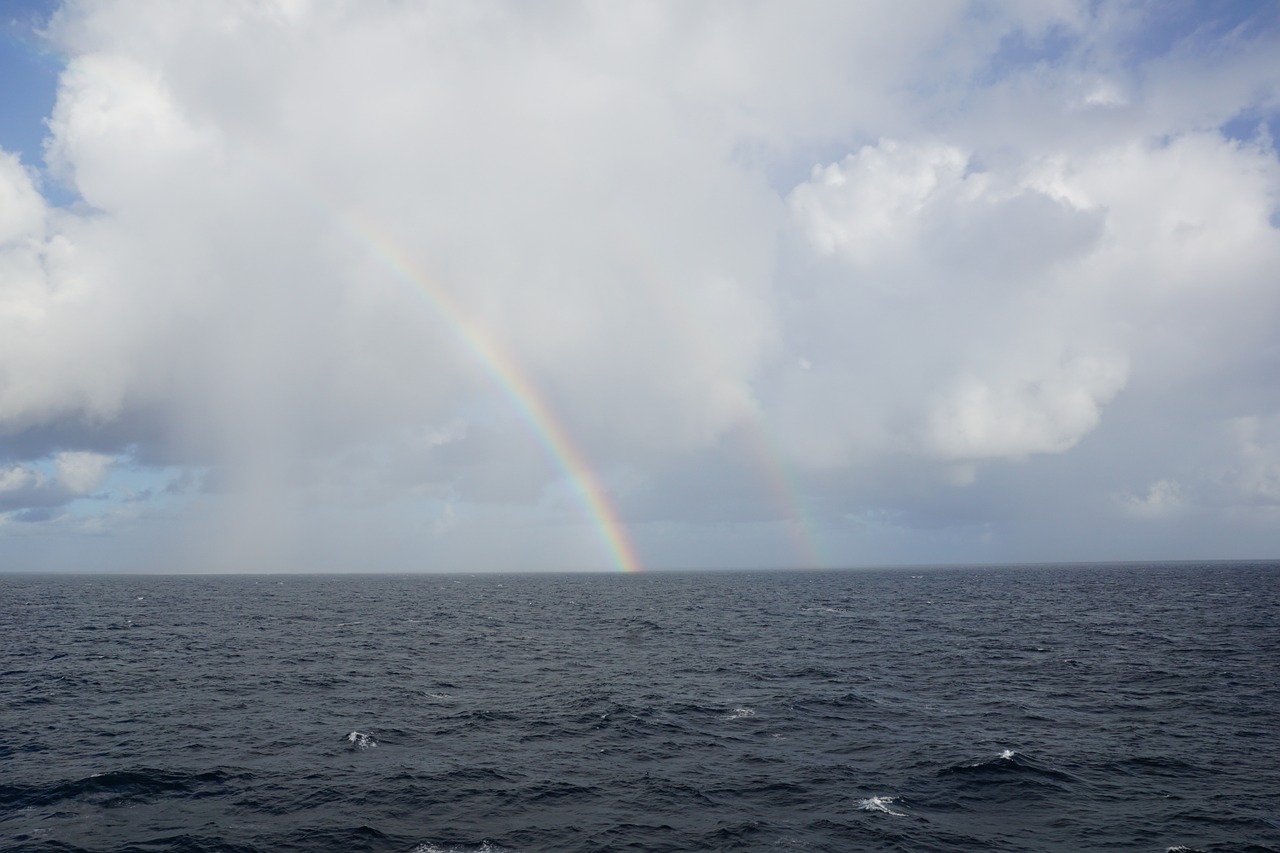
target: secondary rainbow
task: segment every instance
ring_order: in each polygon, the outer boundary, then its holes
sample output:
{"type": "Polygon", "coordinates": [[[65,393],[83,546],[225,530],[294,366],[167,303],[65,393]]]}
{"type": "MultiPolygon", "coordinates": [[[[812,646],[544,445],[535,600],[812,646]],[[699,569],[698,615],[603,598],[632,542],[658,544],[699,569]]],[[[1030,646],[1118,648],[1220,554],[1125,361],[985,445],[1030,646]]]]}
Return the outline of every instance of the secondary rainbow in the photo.
{"type": "Polygon", "coordinates": [[[756,462],[757,471],[762,477],[777,506],[783,510],[785,530],[795,552],[800,558],[801,568],[826,568],[828,562],[813,525],[804,509],[799,489],[785,462],[784,457],[762,413],[758,411],[746,430],[749,449],[756,462]]]}
{"type": "MultiPolygon", "coordinates": [[[[758,405],[752,405],[752,412],[744,418],[736,435],[744,442],[743,449],[753,461],[757,475],[782,516],[779,520],[801,568],[822,568],[828,564],[813,524],[806,513],[800,491],[763,411],[758,405]]],[[[638,272],[650,292],[655,295],[654,305],[661,311],[669,327],[681,335],[690,351],[697,353],[704,364],[721,363],[726,356],[717,347],[715,338],[706,334],[706,328],[693,321],[697,311],[682,304],[685,294],[678,277],[665,274],[659,267],[652,252],[624,233],[617,235],[624,250],[629,268],[638,272]]]]}
{"type": "Polygon", "coordinates": [[[416,267],[395,241],[382,237],[375,228],[362,222],[356,215],[349,213],[338,217],[337,222],[341,230],[367,250],[370,256],[390,273],[413,287],[437,316],[442,319],[500,386],[511,401],[516,412],[538,439],[557,466],[568,475],[601,540],[617,568],[625,572],[641,572],[642,564],[618,513],[590,463],[533,381],[508,352],[481,327],[472,321],[447,293],[432,284],[430,277],[416,267]]]}

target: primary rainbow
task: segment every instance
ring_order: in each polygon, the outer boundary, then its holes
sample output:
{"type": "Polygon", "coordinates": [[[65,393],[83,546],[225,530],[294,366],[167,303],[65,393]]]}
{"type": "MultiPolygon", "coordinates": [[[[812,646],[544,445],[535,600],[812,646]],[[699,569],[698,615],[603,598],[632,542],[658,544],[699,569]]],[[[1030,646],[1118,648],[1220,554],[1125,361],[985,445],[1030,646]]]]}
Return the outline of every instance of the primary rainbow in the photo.
{"type": "Polygon", "coordinates": [[[641,572],[642,564],[618,513],[590,463],[533,381],[509,353],[480,326],[469,319],[460,306],[409,259],[395,241],[381,236],[371,225],[362,223],[353,213],[338,217],[339,226],[389,272],[415,289],[437,316],[441,318],[500,386],[511,401],[516,412],[538,439],[557,466],[567,474],[616,567],[625,572],[641,572]]]}

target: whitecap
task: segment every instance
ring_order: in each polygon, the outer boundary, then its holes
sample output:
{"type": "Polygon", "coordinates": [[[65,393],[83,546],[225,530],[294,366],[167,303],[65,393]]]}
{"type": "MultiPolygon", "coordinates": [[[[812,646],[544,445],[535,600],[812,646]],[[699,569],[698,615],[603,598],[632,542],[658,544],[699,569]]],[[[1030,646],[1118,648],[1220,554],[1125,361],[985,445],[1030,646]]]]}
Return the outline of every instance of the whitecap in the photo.
{"type": "Polygon", "coordinates": [[[879,812],[895,816],[907,816],[902,812],[895,811],[891,808],[891,804],[902,801],[900,797],[892,796],[873,796],[857,802],[859,810],[879,812]]]}
{"type": "Polygon", "coordinates": [[[995,765],[998,761],[1012,761],[1018,754],[1015,750],[1007,749],[1003,749],[997,756],[995,760],[983,760],[963,765],[968,768],[977,768],[991,766],[995,765]]]}
{"type": "Polygon", "coordinates": [[[352,744],[355,748],[363,750],[379,745],[371,734],[364,733],[357,731],[352,731],[346,736],[346,740],[352,744]]]}
{"type": "Polygon", "coordinates": [[[474,847],[454,846],[442,846],[430,843],[422,843],[413,848],[412,853],[513,853],[515,852],[492,844],[487,840],[483,840],[480,845],[474,847]]]}
{"type": "Polygon", "coordinates": [[[755,716],[755,711],[749,708],[736,708],[724,719],[735,720],[755,716]]]}

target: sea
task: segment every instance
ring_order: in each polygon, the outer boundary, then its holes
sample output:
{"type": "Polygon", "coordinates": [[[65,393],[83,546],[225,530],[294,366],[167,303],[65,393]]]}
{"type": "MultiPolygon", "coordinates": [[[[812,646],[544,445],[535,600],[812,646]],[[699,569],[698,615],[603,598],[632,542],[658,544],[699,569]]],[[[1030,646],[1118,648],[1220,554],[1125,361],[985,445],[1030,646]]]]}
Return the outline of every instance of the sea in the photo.
{"type": "Polygon", "coordinates": [[[225,853],[355,851],[386,853],[497,853],[527,851],[1147,851],[1154,853],[1280,851],[1280,562],[903,568],[841,571],[459,575],[0,575],[0,849],[9,853],[225,853]]]}

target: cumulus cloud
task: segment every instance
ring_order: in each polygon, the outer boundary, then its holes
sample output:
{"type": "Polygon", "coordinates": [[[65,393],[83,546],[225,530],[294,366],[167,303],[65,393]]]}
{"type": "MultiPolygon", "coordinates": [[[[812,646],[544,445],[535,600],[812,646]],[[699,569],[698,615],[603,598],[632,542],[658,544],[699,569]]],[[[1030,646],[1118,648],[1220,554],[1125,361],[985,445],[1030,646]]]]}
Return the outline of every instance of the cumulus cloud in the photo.
{"type": "MultiPolygon", "coordinates": [[[[45,30],[66,61],[41,165],[0,154],[0,448],[6,511],[29,520],[106,487],[116,507],[131,490],[111,477],[199,477],[180,505],[158,501],[174,540],[224,562],[343,567],[365,542],[390,567],[460,567],[470,559],[500,567],[513,555],[538,567],[599,564],[600,544],[571,480],[589,466],[641,546],[670,565],[787,560],[796,529],[832,544],[823,560],[855,560],[873,519],[891,519],[897,559],[923,554],[904,531],[952,529],[983,559],[998,555],[1002,535],[1079,512],[1079,524],[1128,523],[1230,489],[1265,491],[1267,464],[1219,441],[1226,424],[1280,413],[1268,376],[1275,363],[1280,166],[1267,132],[1242,140],[1222,128],[1243,116],[1267,126],[1279,104],[1274,30],[1209,20],[1174,21],[1164,42],[1142,41],[1159,6],[1078,3],[729,5],[480,3],[443,7],[354,2],[193,4],[66,2],[45,30]],[[1060,493],[1033,519],[1026,494],[1060,493]],[[59,185],[76,201],[53,205],[40,190],[59,185]],[[1175,420],[1179,443],[1150,438],[1175,420]]],[[[126,516],[103,509],[104,530],[126,516]]]]}
{"type": "Polygon", "coordinates": [[[790,428],[796,453],[816,465],[839,464],[869,447],[958,459],[984,459],[1066,451],[1099,422],[1101,408],[1126,384],[1128,359],[1111,334],[1088,317],[1071,317],[1082,298],[1072,279],[1088,281],[1085,266],[1100,249],[1106,217],[1060,193],[1055,197],[1038,185],[1034,172],[1002,174],[976,168],[971,155],[957,146],[883,141],[821,168],[789,194],[791,209],[803,239],[817,254],[834,258],[823,272],[828,281],[811,295],[793,337],[808,339],[811,352],[820,339],[826,381],[793,373],[784,382],[789,405],[809,403],[806,412],[790,428]],[[828,405],[838,395],[851,400],[849,407],[828,405]]]}
{"type": "Polygon", "coordinates": [[[41,233],[45,214],[45,206],[42,198],[34,187],[30,173],[24,168],[16,155],[0,152],[0,245],[37,237],[41,233]]]}
{"type": "Polygon", "coordinates": [[[79,495],[87,494],[101,483],[112,461],[110,457],[90,452],[64,452],[56,455],[54,459],[56,481],[72,494],[79,495]]]}
{"type": "Polygon", "coordinates": [[[1036,372],[1033,364],[1024,376],[1003,377],[995,384],[975,378],[963,378],[931,417],[929,441],[942,456],[954,458],[979,458],[1065,452],[1098,423],[1102,404],[1110,400],[1123,385],[1127,366],[1121,361],[1093,357],[1077,357],[1036,372]]]}
{"type": "Polygon", "coordinates": [[[905,147],[890,139],[875,146],[867,146],[838,163],[816,168],[810,181],[797,187],[790,195],[791,205],[810,242],[822,254],[840,254],[859,266],[869,265],[889,255],[899,255],[918,240],[925,206],[951,194],[970,197],[982,189],[965,181],[968,157],[954,146],[924,145],[905,147]]]}
{"type": "Polygon", "coordinates": [[[0,469],[0,512],[17,510],[42,510],[40,514],[30,514],[23,520],[37,520],[54,515],[49,510],[61,507],[90,493],[101,484],[112,462],[110,457],[88,452],[63,452],[54,456],[52,475],[37,467],[25,465],[12,465],[0,469]]]}

